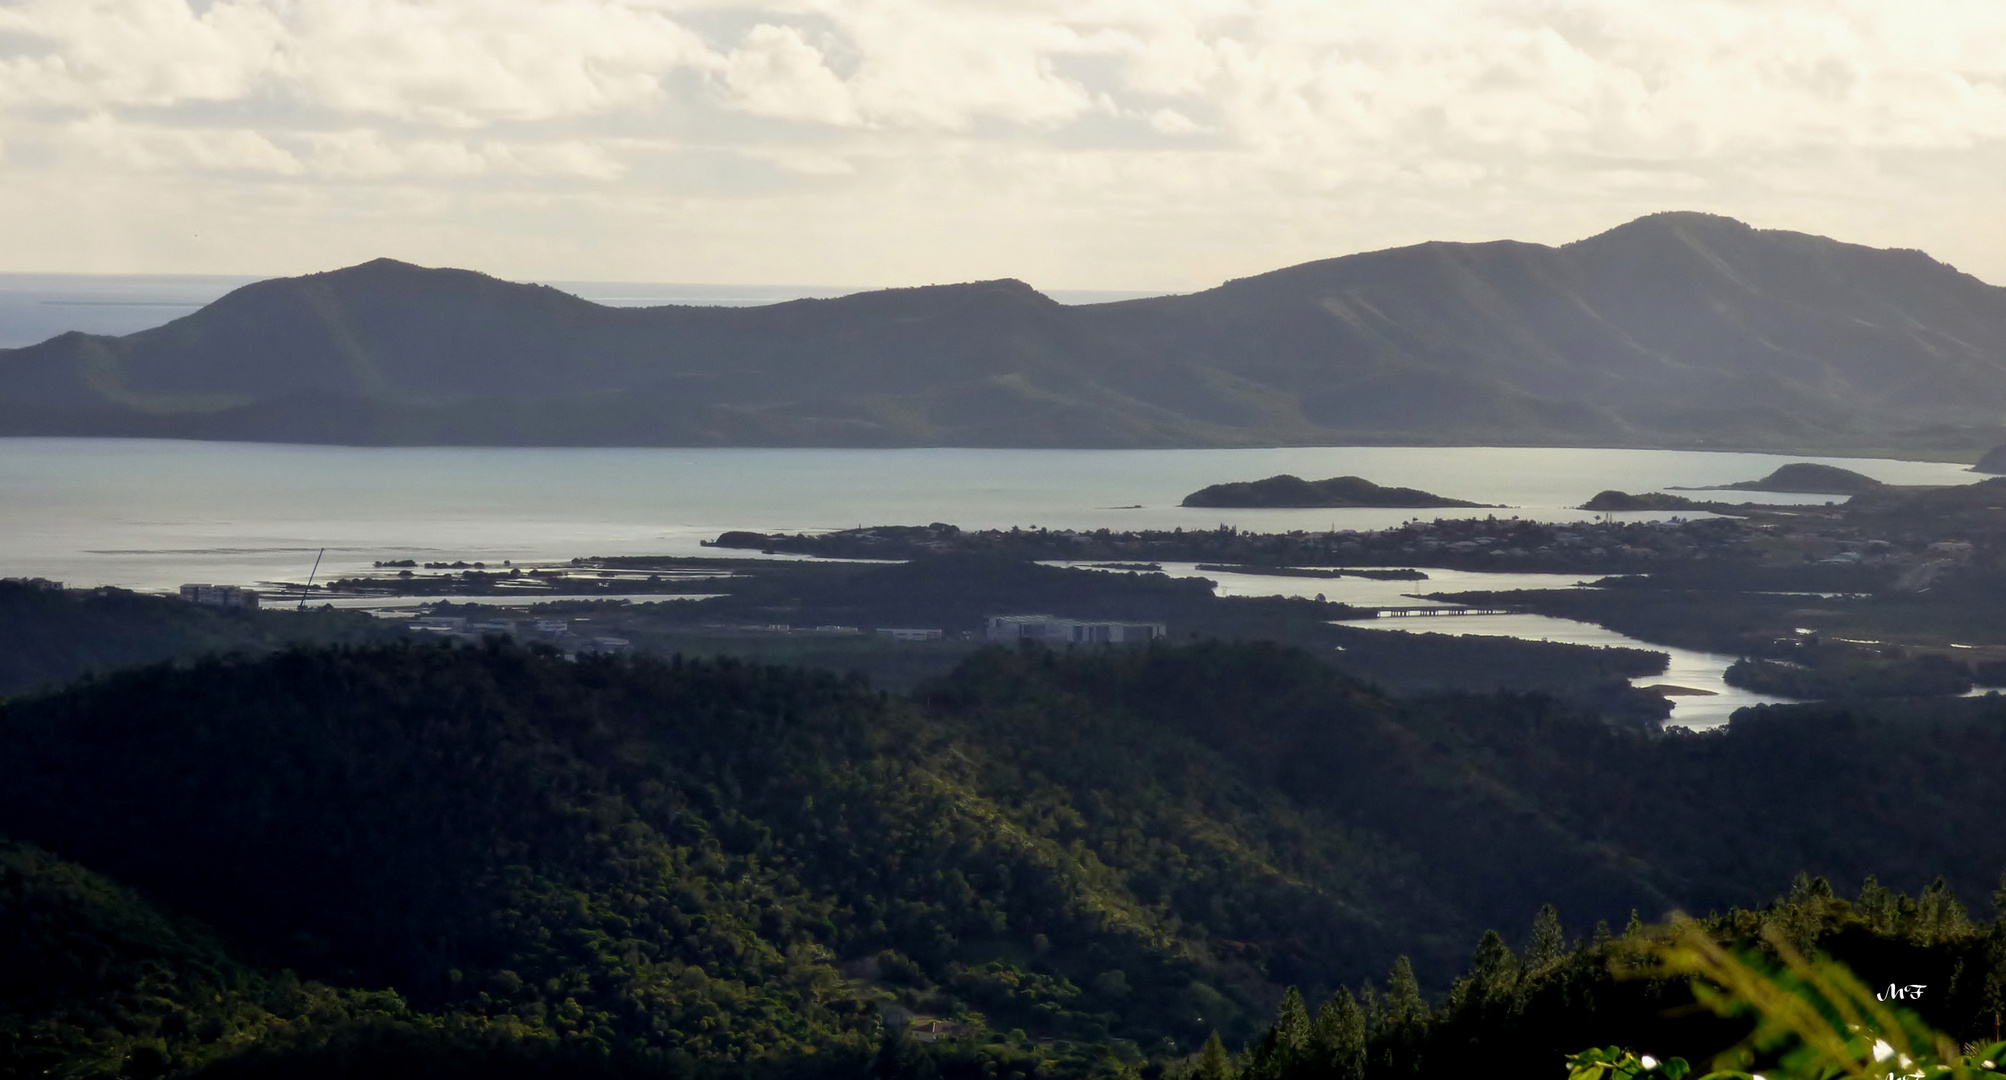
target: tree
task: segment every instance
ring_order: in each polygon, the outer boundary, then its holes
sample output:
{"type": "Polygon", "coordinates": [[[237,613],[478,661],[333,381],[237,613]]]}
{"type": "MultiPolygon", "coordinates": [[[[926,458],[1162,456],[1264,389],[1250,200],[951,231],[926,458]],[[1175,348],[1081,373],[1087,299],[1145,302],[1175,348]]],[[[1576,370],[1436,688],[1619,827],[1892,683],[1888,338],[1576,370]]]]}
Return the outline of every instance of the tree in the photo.
{"type": "Polygon", "coordinates": [[[1366,1018],[1350,991],[1340,987],[1329,1001],[1322,1006],[1317,1015],[1314,1033],[1315,1055],[1336,1080],[1363,1080],[1367,1041],[1366,1018]]]}
{"type": "Polygon", "coordinates": [[[1527,972],[1537,971],[1563,958],[1567,952],[1567,944],[1565,934],[1553,904],[1547,903],[1540,908],[1534,920],[1531,937],[1526,949],[1523,966],[1527,972]]]}
{"type": "Polygon", "coordinates": [[[1429,1008],[1421,992],[1410,961],[1405,954],[1395,959],[1390,973],[1386,1005],[1387,1021],[1396,1025],[1410,1025],[1423,1023],[1429,1015],[1429,1008]]]}
{"type": "Polygon", "coordinates": [[[1471,976],[1477,998],[1486,1002],[1506,998],[1516,986],[1519,970],[1519,963],[1502,937],[1496,930],[1486,930],[1473,955],[1471,976]]]}
{"type": "Polygon", "coordinates": [[[1966,909],[1957,899],[1944,878],[1939,875],[1924,889],[1917,901],[1918,930],[1929,940],[1941,941],[1965,930],[1970,925],[1966,909]]]}
{"type": "Polygon", "coordinates": [[[1201,1049],[1192,1080],[1232,1080],[1234,1073],[1232,1064],[1217,1030],[1213,1030],[1201,1049]]]}
{"type": "Polygon", "coordinates": [[[1869,875],[1864,880],[1857,903],[1857,909],[1876,933],[1886,933],[1892,930],[1897,907],[1893,893],[1878,882],[1877,877],[1869,875]]]}

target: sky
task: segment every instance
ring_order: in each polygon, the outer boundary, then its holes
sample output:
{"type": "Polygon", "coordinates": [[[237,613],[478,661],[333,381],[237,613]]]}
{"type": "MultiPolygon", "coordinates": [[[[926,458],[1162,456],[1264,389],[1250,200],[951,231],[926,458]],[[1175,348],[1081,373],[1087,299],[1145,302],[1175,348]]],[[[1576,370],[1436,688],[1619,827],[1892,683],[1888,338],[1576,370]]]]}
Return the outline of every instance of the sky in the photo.
{"type": "Polygon", "coordinates": [[[794,3],[686,3],[679,0],[0,0],[0,272],[303,274],[385,256],[518,278],[890,286],[1014,276],[1045,288],[1189,290],[1298,262],[1430,240],[1569,242],[1656,210],[1702,210],[1877,246],[1918,248],[1994,283],[2006,276],[2006,4],[1995,0],[1507,0],[806,0],[794,3]]]}

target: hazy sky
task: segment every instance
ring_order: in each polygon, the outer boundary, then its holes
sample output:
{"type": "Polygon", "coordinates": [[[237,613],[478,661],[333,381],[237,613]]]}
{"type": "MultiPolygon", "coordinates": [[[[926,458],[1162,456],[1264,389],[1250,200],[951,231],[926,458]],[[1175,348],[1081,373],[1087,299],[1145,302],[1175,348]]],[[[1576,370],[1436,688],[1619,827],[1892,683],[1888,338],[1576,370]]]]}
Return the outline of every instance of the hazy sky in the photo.
{"type": "Polygon", "coordinates": [[[830,0],[795,3],[683,3],[676,0],[0,0],[0,271],[293,273],[385,256],[515,277],[884,285],[1013,276],[1050,288],[1191,288],[1304,260],[1431,239],[1570,241],[1656,209],[1697,209],[1884,246],[1918,247],[1994,282],[2006,282],[2006,9],[2002,0],[1611,0],[1599,3],[1454,0],[1072,0],[830,0]]]}

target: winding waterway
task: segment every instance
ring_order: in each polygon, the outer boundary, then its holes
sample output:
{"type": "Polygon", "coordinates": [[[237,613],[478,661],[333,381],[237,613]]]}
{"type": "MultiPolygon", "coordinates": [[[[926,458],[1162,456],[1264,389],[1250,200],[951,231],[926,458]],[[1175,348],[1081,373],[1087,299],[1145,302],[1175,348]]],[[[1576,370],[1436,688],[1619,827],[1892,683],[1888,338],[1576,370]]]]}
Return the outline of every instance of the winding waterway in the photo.
{"type": "Polygon", "coordinates": [[[1361,607],[1439,608],[1445,615],[1434,617],[1416,615],[1342,620],[1336,624],[1387,632],[1421,632],[1465,636],[1500,636],[1597,647],[1629,647],[1668,654],[1670,663],[1664,673],[1631,679],[1636,686],[1674,686],[1700,693],[1673,695],[1670,724],[1700,730],[1724,725],[1736,709],[1763,703],[1787,703],[1790,699],[1756,693],[1728,685],[1722,675],[1737,657],[1645,642],[1592,623],[1527,613],[1447,615],[1461,606],[1427,598],[1426,594],[1571,588],[1586,583],[1580,575],[1544,573],[1486,572],[1433,568],[1421,569],[1427,580],[1383,580],[1351,577],[1315,578],[1200,570],[1197,563],[1159,563],[1165,573],[1179,577],[1201,577],[1214,581],[1221,596],[1288,596],[1323,599],[1361,607]]]}

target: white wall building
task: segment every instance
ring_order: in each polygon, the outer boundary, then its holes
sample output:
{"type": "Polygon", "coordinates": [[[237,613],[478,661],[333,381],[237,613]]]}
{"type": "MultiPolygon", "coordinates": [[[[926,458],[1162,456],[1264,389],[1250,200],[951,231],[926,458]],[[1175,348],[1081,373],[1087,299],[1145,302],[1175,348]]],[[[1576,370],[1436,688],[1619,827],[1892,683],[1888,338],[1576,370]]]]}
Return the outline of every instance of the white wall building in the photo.
{"type": "Polygon", "coordinates": [[[992,641],[1036,640],[1051,643],[1107,643],[1122,644],[1144,642],[1166,637],[1166,626],[1160,623],[1132,623],[1074,620],[1045,615],[1004,615],[988,617],[985,637],[992,641]]]}
{"type": "Polygon", "coordinates": [[[876,628],[876,634],[900,641],[938,641],[943,639],[943,631],[939,629],[913,628],[882,628],[876,628]]]}
{"type": "Polygon", "coordinates": [[[202,584],[183,584],[179,590],[180,597],[189,602],[218,607],[240,607],[254,609],[259,608],[259,595],[256,591],[235,586],[202,584]]]}

